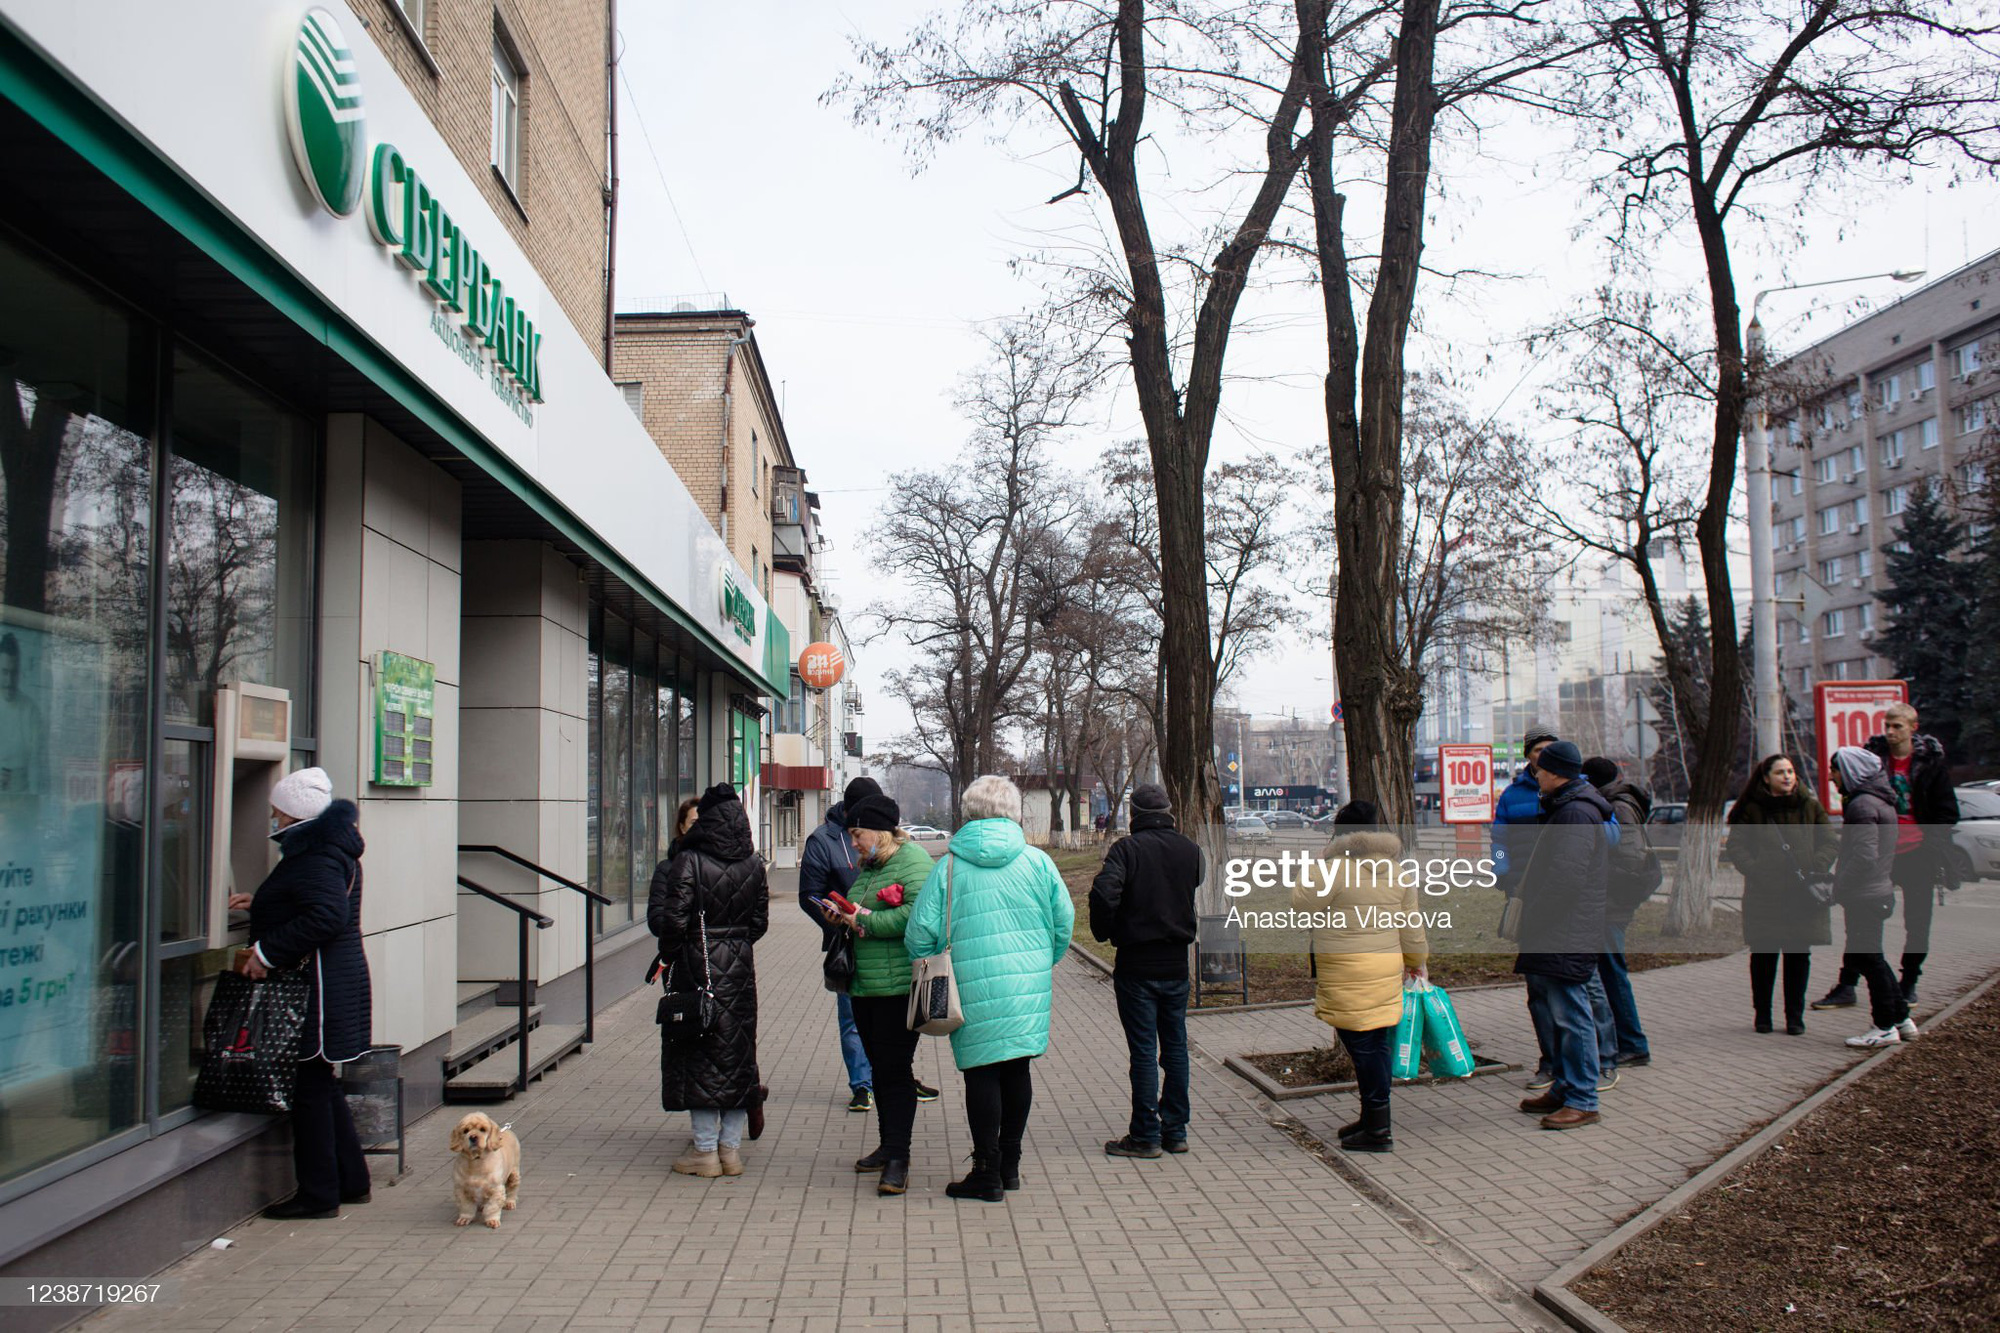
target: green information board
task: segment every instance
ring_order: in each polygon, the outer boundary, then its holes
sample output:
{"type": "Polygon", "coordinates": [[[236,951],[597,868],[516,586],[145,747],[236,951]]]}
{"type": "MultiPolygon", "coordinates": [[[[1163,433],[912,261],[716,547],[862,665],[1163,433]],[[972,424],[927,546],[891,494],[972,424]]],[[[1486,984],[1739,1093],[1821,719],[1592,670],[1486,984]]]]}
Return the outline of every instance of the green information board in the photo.
{"type": "Polygon", "coordinates": [[[375,663],[375,710],[376,736],[374,784],[387,786],[422,787],[432,784],[433,763],[435,684],[435,664],[385,650],[377,655],[375,663]]]}

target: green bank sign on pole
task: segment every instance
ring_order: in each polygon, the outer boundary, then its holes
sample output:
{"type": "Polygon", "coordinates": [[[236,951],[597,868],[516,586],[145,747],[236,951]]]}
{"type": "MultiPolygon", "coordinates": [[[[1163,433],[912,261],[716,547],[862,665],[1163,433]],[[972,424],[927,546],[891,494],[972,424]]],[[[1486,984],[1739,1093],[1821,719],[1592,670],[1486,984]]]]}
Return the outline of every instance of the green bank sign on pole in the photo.
{"type": "Polygon", "coordinates": [[[384,141],[368,153],[364,102],[354,57],[333,14],[315,6],[301,20],[290,54],[284,111],[295,165],[317,202],[337,216],[348,217],[367,194],[366,221],[373,237],[411,271],[415,287],[433,300],[432,331],[473,371],[485,374],[495,395],[524,423],[533,424],[532,405],[542,401],[539,351],[542,335],[487,262],[474,238],[454,222],[446,204],[393,145],[384,141]]]}
{"type": "Polygon", "coordinates": [[[435,693],[435,669],[432,663],[384,650],[376,656],[375,673],[376,762],[373,783],[384,786],[423,787],[432,784],[435,693]]]}

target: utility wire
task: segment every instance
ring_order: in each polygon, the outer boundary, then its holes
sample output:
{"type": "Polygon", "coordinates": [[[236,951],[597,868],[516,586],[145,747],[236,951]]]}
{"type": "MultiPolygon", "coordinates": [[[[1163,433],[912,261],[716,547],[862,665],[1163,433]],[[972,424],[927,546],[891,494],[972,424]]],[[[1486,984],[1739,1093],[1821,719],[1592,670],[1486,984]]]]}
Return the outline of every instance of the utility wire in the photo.
{"type": "Polygon", "coordinates": [[[635,93],[623,68],[621,60],[618,71],[620,81],[623,86],[658,178],[702,288],[707,291],[710,285],[696,253],[652,141],[635,93]]]}

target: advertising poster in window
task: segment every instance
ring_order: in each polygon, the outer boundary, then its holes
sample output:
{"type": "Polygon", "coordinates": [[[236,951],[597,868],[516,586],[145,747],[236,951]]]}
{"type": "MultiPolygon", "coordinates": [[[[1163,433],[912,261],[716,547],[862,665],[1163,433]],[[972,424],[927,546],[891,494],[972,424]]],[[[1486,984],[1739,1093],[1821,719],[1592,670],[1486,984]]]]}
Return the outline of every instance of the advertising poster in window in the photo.
{"type": "Polygon", "coordinates": [[[53,621],[9,608],[0,613],[0,1102],[56,1076],[79,1073],[93,1067],[93,993],[100,933],[100,863],[108,766],[104,751],[104,681],[101,645],[89,638],[59,631],[53,621]]]}
{"type": "Polygon", "coordinates": [[[1492,747],[1485,744],[1447,744],[1439,746],[1439,757],[1442,822],[1450,824],[1488,824],[1494,820],[1494,807],[1492,747]]]}
{"type": "Polygon", "coordinates": [[[384,786],[423,787],[431,785],[433,769],[435,686],[435,664],[385,650],[377,656],[375,668],[376,696],[376,762],[373,783],[384,786]]]}
{"type": "Polygon", "coordinates": [[[1832,753],[1843,746],[1865,746],[1870,738],[1882,733],[1884,714],[1891,704],[1907,702],[1907,685],[1901,680],[1887,681],[1816,682],[1814,693],[1820,791],[1822,802],[1829,814],[1838,814],[1841,808],[1840,795],[1831,782],[1832,753]]]}

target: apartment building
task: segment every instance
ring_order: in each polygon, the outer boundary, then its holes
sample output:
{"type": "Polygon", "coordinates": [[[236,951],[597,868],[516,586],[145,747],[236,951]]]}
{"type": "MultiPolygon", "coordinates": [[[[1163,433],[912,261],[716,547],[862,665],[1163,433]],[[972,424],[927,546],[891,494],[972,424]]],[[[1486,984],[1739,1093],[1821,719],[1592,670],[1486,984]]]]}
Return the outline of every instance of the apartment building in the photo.
{"type": "Polygon", "coordinates": [[[1798,408],[1773,413],[1773,538],[1779,606],[1778,643],[1781,678],[1800,708],[1810,710],[1814,681],[1884,678],[1890,664],[1867,646],[1879,629],[1876,599],[1886,585],[1885,555],[1897,538],[1899,516],[1920,484],[1938,485],[1954,500],[1978,484],[2000,425],[2000,250],[1954,271],[1788,358],[1775,374],[1780,381],[1804,386],[1798,408]]]}
{"type": "MultiPolygon", "coordinates": [[[[714,492],[685,485],[605,371],[604,160],[608,4],[586,0],[179,0],[0,0],[0,397],[0,648],[7,662],[0,842],[14,910],[48,922],[33,947],[0,956],[0,993],[16,996],[32,968],[43,1003],[0,1006],[0,1272],[141,1278],[290,1190],[283,1118],[210,1113],[192,1104],[208,996],[247,932],[228,895],[253,890],[271,867],[267,791],[286,770],[318,764],[359,808],[368,850],[361,924],[373,979],[374,1041],[398,1048],[408,1118],[455,1096],[511,1095],[515,1001],[540,1021],[525,1049],[536,1073],[583,1042],[593,1012],[636,986],[653,949],[641,906],[679,799],[718,779],[753,787],[761,772],[760,701],[787,697],[792,640],[770,610],[769,503],[724,543],[714,492]]],[[[58,1315],[17,1309],[11,1327],[42,1328],[58,1315]]]]}

